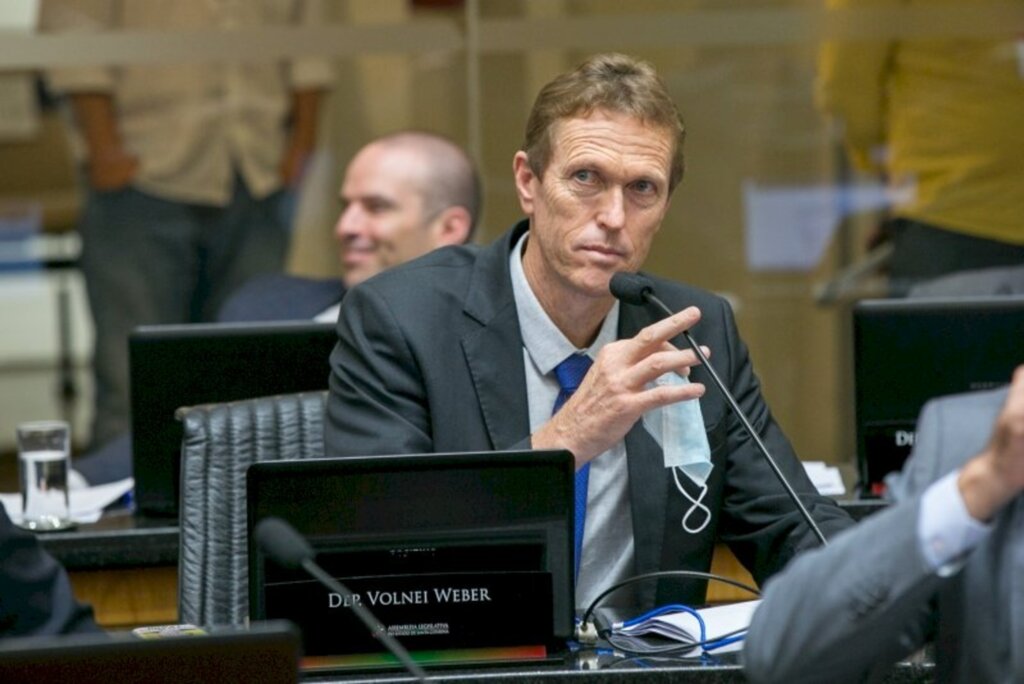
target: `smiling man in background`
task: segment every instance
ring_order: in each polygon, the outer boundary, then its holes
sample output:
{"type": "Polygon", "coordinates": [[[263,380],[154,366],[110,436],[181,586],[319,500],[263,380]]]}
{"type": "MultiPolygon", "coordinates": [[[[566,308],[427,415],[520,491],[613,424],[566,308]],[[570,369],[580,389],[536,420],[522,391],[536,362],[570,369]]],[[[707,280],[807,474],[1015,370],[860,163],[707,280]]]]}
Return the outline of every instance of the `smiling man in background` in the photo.
{"type": "Polygon", "coordinates": [[[344,207],[334,229],[345,279],[318,280],[287,275],[264,276],[247,283],[226,302],[217,320],[231,322],[299,319],[336,320],[339,301],[347,289],[386,269],[422,255],[441,246],[463,244],[471,239],[479,218],[481,203],[480,181],[472,160],[459,146],[438,134],[416,131],[402,131],[375,140],[360,149],[348,166],[339,195],[344,207]]]}

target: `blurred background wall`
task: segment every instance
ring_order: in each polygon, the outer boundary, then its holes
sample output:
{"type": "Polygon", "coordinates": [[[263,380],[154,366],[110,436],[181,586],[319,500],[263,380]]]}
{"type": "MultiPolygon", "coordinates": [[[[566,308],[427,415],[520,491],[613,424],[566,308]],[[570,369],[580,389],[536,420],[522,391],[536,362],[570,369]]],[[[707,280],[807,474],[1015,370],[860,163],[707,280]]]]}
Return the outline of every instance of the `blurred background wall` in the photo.
{"type": "MultiPolygon", "coordinates": [[[[948,20],[972,2],[935,3],[951,10],[945,20],[931,13],[922,24],[906,13],[899,22],[865,19],[851,23],[827,14],[819,1],[797,0],[327,0],[329,23],[300,35],[239,34],[228,40],[189,36],[187,51],[174,42],[140,46],[127,36],[91,43],[36,35],[31,22],[33,2],[9,0],[8,29],[0,38],[0,75],[22,76],[75,59],[112,63],[136,60],[213,59],[308,53],[331,56],[338,77],[322,114],[319,144],[300,201],[288,269],[297,274],[324,276],[339,273],[331,230],[339,209],[337,191],[343,168],[355,150],[377,135],[409,127],[440,131],[466,146],[481,165],[486,190],[482,242],[496,237],[520,216],[511,179],[511,159],[521,141],[526,116],[538,87],[588,54],[617,49],[652,61],[672,92],[687,124],[687,173],[647,263],[649,271],[717,291],[731,300],[772,409],[804,459],[844,463],[853,458],[848,316],[851,300],[877,292],[872,281],[837,296],[821,296],[829,282],[863,254],[863,236],[873,223],[872,201],[852,206],[844,190],[850,174],[832,127],[813,102],[817,52],[824,38],[853,33],[871,41],[904,31],[983,34],[999,30],[1005,19],[991,13],[966,22],[948,20]]],[[[46,268],[75,251],[74,221],[76,181],[67,151],[32,154],[45,132],[30,125],[25,133],[0,128],[0,204],[4,221],[0,247],[0,449],[9,449],[17,421],[68,414],[83,439],[89,408],[88,363],[91,335],[80,279],[73,268],[46,268]],[[28,168],[39,169],[38,188],[21,185],[28,168]],[[62,349],[71,374],[60,375],[62,349]],[[37,226],[18,232],[19,221],[37,226]]],[[[20,115],[46,122],[52,142],[63,143],[61,107],[29,115],[18,109],[13,86],[0,86],[0,121],[16,122],[20,115]]],[[[1020,17],[1020,3],[1006,3],[1007,16],[1020,17]]]]}

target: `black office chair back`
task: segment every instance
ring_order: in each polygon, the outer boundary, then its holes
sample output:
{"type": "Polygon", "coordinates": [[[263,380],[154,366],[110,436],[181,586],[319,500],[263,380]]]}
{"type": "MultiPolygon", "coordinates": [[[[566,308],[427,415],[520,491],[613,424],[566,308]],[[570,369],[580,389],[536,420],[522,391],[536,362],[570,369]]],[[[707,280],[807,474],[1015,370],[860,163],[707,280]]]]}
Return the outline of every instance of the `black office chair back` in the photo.
{"type": "Polygon", "coordinates": [[[246,470],[250,464],[261,461],[319,458],[324,456],[323,420],[326,392],[309,392],[182,408],[176,414],[185,426],[182,445],[178,594],[179,598],[179,621],[199,625],[244,625],[248,616],[248,578],[246,502],[246,470]]]}

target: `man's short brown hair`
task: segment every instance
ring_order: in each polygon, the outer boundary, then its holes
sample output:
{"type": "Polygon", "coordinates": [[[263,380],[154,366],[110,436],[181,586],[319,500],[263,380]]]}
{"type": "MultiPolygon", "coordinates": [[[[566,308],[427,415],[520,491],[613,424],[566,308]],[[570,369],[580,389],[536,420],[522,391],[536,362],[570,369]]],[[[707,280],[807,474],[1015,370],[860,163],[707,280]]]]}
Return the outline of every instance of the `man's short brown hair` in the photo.
{"type": "Polygon", "coordinates": [[[562,119],[584,117],[601,110],[628,115],[638,119],[647,125],[663,128],[674,134],[675,140],[670,173],[669,190],[673,190],[682,178],[684,169],[683,150],[685,128],[679,112],[651,63],[622,54],[610,53],[592,56],[571,71],[560,75],[543,87],[536,99],[527,123],[525,140],[522,149],[527,155],[531,170],[539,179],[549,163],[552,151],[552,126],[562,119]]]}

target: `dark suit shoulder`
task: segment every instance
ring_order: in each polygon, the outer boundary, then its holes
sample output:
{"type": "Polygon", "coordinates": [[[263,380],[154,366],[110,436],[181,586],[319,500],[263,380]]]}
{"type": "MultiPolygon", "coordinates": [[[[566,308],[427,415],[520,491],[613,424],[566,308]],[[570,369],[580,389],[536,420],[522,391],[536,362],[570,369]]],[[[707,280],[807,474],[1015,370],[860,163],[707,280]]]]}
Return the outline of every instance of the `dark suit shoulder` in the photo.
{"type": "Polygon", "coordinates": [[[441,302],[447,302],[460,311],[468,288],[474,262],[473,256],[475,249],[461,246],[440,249],[420,258],[387,270],[352,288],[350,292],[354,295],[353,302],[362,293],[383,299],[395,310],[421,314],[426,306],[435,312],[441,302]]]}
{"type": "Polygon", "coordinates": [[[422,284],[429,281],[432,287],[442,287],[453,278],[459,278],[462,272],[468,275],[480,252],[480,247],[473,245],[461,245],[438,248],[418,258],[383,271],[355,287],[369,287],[383,294],[394,292],[405,292],[410,284],[422,284]]]}

